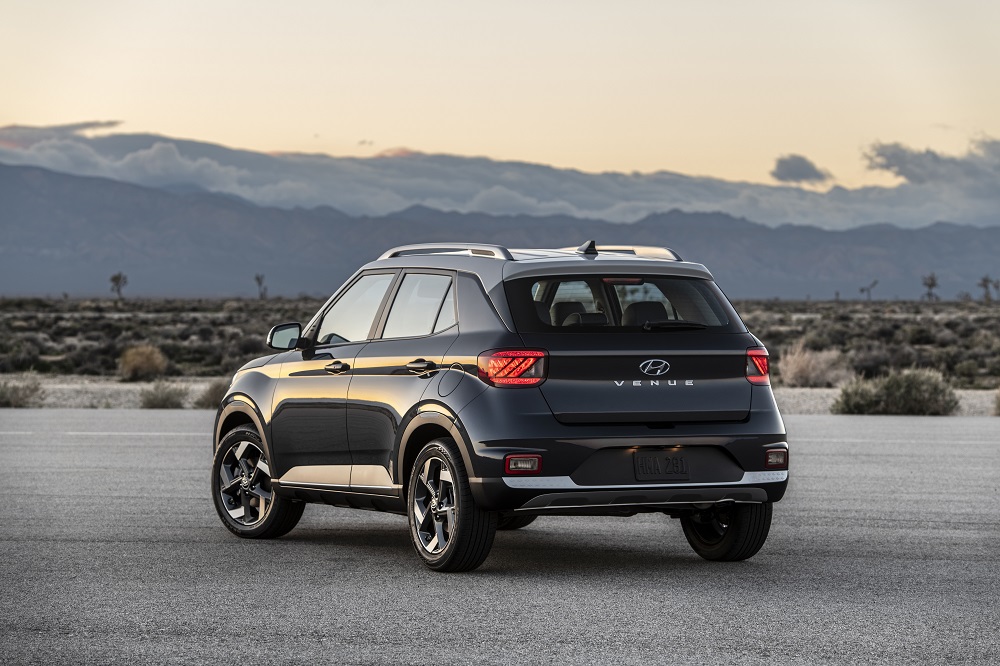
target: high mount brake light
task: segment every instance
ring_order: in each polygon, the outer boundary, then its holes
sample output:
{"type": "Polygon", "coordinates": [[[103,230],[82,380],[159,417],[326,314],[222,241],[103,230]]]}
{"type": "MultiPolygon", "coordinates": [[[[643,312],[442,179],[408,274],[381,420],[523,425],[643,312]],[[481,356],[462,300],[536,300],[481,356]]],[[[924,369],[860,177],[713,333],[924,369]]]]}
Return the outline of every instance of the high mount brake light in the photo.
{"type": "Polygon", "coordinates": [[[505,387],[516,387],[537,386],[544,381],[546,373],[547,352],[543,350],[508,349],[490,351],[480,354],[478,358],[478,374],[481,380],[492,386],[505,387]]]}
{"type": "Polygon", "coordinates": [[[605,284],[614,285],[641,285],[645,282],[644,278],[636,277],[606,277],[602,280],[605,284]]]}
{"type": "Polygon", "coordinates": [[[746,379],[751,383],[757,385],[769,385],[769,361],[767,349],[761,347],[747,349],[746,366],[746,379]]]}

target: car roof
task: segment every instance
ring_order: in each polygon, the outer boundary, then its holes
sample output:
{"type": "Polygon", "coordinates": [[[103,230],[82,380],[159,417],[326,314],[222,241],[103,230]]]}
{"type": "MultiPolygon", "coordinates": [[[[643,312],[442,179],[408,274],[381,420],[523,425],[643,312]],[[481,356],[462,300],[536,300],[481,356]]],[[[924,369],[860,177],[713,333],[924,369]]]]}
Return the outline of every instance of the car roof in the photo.
{"type": "Polygon", "coordinates": [[[377,260],[364,266],[362,270],[381,268],[419,268],[457,270],[478,274],[488,292],[502,280],[539,275],[575,274],[595,272],[610,273],[649,273],[713,279],[711,273],[702,264],[684,261],[670,248],[646,246],[597,245],[594,241],[588,241],[578,248],[559,248],[511,249],[495,244],[456,243],[448,242],[406,245],[390,249],[377,260]]]}

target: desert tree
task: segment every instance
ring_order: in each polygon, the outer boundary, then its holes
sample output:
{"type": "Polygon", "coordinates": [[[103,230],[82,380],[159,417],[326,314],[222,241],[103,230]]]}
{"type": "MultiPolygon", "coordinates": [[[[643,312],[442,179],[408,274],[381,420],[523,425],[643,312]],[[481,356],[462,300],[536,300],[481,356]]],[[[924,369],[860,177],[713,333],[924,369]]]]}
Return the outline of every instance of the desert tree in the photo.
{"type": "Polygon", "coordinates": [[[260,300],[265,300],[267,297],[267,288],[264,284],[265,276],[264,274],[255,274],[254,278],[258,288],[258,294],[260,300]]]}
{"type": "Polygon", "coordinates": [[[992,300],[991,288],[995,284],[988,274],[983,276],[976,285],[983,289],[983,299],[984,303],[990,303],[992,300]]]}
{"type": "Polygon", "coordinates": [[[923,296],[923,299],[930,301],[936,301],[940,300],[939,296],[933,292],[939,285],[938,280],[935,273],[933,272],[928,275],[922,277],[922,282],[927,291],[923,296]]]}
{"type": "Polygon", "coordinates": [[[878,280],[874,280],[872,283],[867,286],[864,286],[859,289],[859,293],[865,294],[868,301],[871,301],[872,291],[878,283],[878,280]]]}
{"type": "Polygon", "coordinates": [[[128,283],[127,275],[122,272],[118,272],[110,277],[110,281],[111,285],[110,290],[117,295],[116,296],[120,301],[123,297],[121,292],[128,283]]]}

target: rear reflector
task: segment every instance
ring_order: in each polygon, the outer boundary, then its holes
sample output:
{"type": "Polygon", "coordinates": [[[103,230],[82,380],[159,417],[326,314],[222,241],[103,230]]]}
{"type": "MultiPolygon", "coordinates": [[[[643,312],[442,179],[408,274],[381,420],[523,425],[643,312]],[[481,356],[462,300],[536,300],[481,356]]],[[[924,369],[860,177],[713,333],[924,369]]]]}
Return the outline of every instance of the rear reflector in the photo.
{"type": "Polygon", "coordinates": [[[541,470],[541,456],[536,454],[511,454],[505,457],[505,474],[538,474],[541,470]]]}
{"type": "Polygon", "coordinates": [[[761,347],[747,349],[746,370],[746,378],[750,383],[758,385],[769,385],[769,364],[768,353],[766,349],[761,347]]]}
{"type": "Polygon", "coordinates": [[[540,350],[522,350],[496,350],[480,354],[478,358],[478,374],[481,380],[492,386],[505,387],[517,387],[536,386],[542,383],[545,378],[547,352],[540,350]]]}
{"type": "Polygon", "coordinates": [[[769,449],[765,451],[765,468],[770,469],[787,469],[788,463],[788,451],[784,449],[769,449]]]}

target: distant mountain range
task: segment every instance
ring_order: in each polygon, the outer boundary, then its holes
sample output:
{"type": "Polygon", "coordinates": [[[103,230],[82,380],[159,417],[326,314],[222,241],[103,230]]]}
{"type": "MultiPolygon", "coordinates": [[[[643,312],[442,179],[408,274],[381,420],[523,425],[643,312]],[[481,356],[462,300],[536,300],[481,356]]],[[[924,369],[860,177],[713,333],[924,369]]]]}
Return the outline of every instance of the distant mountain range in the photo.
{"type": "Polygon", "coordinates": [[[288,209],[261,206],[232,195],[209,193],[177,182],[147,187],[105,178],[75,176],[38,167],[0,165],[0,295],[107,295],[110,275],[121,270],[129,276],[125,294],[155,296],[245,296],[257,294],[253,275],[264,272],[271,295],[327,295],[361,264],[394,245],[445,240],[498,243],[513,247],[564,247],[595,239],[600,243],[663,245],[673,248],[685,258],[706,264],[731,298],[834,298],[859,298],[859,288],[878,279],[874,298],[917,298],[922,291],[921,278],[933,271],[938,277],[942,298],[954,298],[959,291],[976,292],[976,282],[986,273],[1000,278],[1000,228],[938,223],[912,230],[881,223],[834,232],[809,226],[767,226],[721,213],[666,212],[625,224],[560,215],[539,216],[444,212],[417,205],[383,216],[353,216],[327,206],[288,209]]]}

